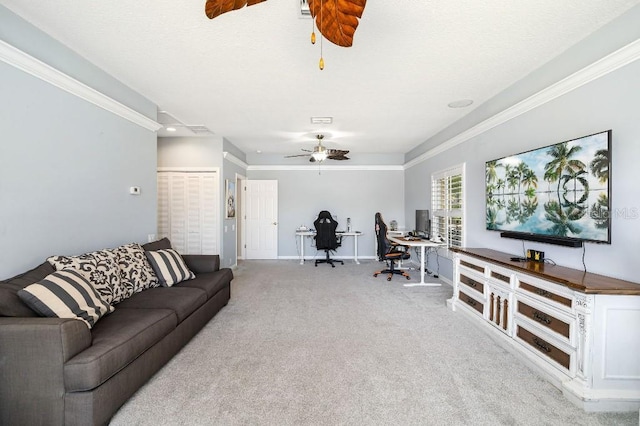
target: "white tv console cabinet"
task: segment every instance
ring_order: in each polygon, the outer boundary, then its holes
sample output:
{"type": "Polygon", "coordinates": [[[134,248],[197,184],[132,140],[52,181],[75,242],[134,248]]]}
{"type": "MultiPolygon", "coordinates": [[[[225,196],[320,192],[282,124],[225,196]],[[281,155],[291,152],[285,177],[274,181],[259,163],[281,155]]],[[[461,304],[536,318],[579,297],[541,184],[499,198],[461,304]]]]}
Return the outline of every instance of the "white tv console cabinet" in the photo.
{"type": "Polygon", "coordinates": [[[625,281],[564,267],[535,262],[511,262],[512,255],[489,249],[477,248],[455,249],[454,274],[454,295],[447,302],[451,309],[464,314],[483,329],[497,337],[504,346],[561,390],[567,398],[587,411],[632,411],[640,409],[640,284],[625,281]]]}

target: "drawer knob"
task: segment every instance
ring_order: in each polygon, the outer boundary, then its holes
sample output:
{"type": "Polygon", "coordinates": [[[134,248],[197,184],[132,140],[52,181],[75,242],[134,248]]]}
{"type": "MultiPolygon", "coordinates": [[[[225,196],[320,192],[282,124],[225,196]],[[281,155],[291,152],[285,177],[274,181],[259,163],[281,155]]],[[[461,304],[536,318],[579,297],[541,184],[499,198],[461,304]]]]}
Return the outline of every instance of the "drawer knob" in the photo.
{"type": "Polygon", "coordinates": [[[533,341],[537,347],[548,353],[552,351],[551,350],[547,345],[547,343],[543,341],[538,339],[539,338],[534,338],[533,341]]]}
{"type": "Polygon", "coordinates": [[[471,305],[472,306],[476,306],[477,302],[473,299],[471,297],[467,297],[467,303],[471,305]]]}
{"type": "Polygon", "coordinates": [[[551,321],[547,315],[543,314],[538,311],[534,311],[532,315],[533,318],[539,322],[544,323],[548,325],[552,322],[551,321]]]}

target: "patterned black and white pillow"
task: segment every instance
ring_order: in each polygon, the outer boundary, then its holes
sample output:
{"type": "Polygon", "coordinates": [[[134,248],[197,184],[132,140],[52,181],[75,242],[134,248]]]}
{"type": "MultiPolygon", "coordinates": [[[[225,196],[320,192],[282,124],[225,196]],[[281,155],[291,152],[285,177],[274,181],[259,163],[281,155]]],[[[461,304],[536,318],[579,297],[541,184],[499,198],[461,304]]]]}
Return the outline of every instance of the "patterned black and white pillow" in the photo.
{"type": "Polygon", "coordinates": [[[131,243],[116,248],[112,250],[116,254],[120,275],[121,281],[127,288],[132,286],[134,294],[149,288],[157,287],[160,285],[154,272],[145,255],[145,251],[139,244],[131,243]]]}
{"type": "Polygon", "coordinates": [[[36,312],[42,316],[48,317],[69,318],[81,320],[91,329],[101,317],[115,310],[98,293],[93,286],[81,272],[71,269],[53,272],[40,281],[24,288],[17,293],[23,302],[36,312]]]}
{"type": "Polygon", "coordinates": [[[110,304],[115,304],[131,296],[134,292],[133,285],[122,284],[121,276],[116,253],[110,250],[101,250],[76,256],[53,256],[46,259],[57,270],[73,269],[79,272],[86,277],[105,301],[110,304]]]}
{"type": "Polygon", "coordinates": [[[164,249],[155,251],[146,251],[146,255],[156,275],[161,286],[170,287],[182,281],[189,280],[195,278],[195,274],[189,270],[182,257],[173,249],[164,249]]]}

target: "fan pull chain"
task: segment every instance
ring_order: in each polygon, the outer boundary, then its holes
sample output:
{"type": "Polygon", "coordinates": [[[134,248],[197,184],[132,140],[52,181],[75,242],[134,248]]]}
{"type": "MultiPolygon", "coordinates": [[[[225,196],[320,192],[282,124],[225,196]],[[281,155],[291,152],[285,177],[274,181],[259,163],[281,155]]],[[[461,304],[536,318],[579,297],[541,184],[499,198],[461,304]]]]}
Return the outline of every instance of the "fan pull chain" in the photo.
{"type": "Polygon", "coordinates": [[[316,42],[315,25],[315,20],[312,14],[312,20],[311,18],[312,24],[311,42],[313,44],[317,43],[316,42]]]}
{"type": "Polygon", "coordinates": [[[322,0],[320,2],[320,31],[321,35],[320,44],[321,53],[320,57],[319,66],[320,70],[324,69],[323,48],[323,40],[324,36],[322,35],[323,33],[323,4],[322,0]]]}

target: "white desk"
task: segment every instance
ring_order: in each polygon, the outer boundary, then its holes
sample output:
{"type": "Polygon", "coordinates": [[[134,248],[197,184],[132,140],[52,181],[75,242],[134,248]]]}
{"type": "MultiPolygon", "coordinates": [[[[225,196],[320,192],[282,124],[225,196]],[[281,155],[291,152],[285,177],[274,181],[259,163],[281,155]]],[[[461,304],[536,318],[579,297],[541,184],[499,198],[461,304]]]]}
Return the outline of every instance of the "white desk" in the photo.
{"type": "MultiPolygon", "coordinates": [[[[304,236],[315,236],[316,234],[315,230],[308,230],[306,231],[296,231],[296,236],[300,236],[300,264],[304,264],[304,236]]],[[[358,257],[358,236],[362,235],[362,232],[336,232],[337,236],[354,236],[354,261],[356,264],[360,264],[358,257]]]]}
{"type": "Polygon", "coordinates": [[[389,240],[398,244],[401,245],[413,247],[420,247],[421,262],[420,267],[420,283],[415,283],[403,284],[407,287],[420,286],[441,286],[440,282],[429,283],[425,282],[424,279],[426,267],[426,247],[432,248],[445,247],[444,243],[429,241],[431,240],[424,240],[420,239],[416,240],[407,240],[402,237],[397,237],[387,234],[389,240]]]}

